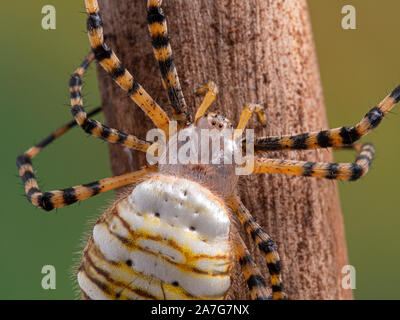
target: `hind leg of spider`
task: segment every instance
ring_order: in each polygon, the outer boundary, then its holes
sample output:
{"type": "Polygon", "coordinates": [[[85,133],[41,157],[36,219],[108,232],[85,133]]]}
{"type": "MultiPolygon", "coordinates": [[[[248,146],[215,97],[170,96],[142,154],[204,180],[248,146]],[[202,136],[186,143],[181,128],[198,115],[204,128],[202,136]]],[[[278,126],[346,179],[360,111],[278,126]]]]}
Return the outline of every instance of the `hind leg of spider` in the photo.
{"type": "Polygon", "coordinates": [[[169,39],[166,19],[161,7],[162,3],[162,0],[148,0],[147,5],[147,19],[148,27],[152,41],[152,45],[155,57],[158,63],[161,75],[161,79],[164,87],[167,91],[169,99],[173,109],[173,118],[178,121],[179,124],[183,124],[185,125],[191,123],[192,119],[185,101],[181,87],[177,71],[174,62],[171,45],[169,39]]]}
{"type": "Polygon", "coordinates": [[[138,171],[110,178],[107,178],[90,183],[61,190],[56,190],[48,192],[41,192],[34,174],[31,161],[35,154],[35,151],[28,150],[28,151],[17,158],[17,166],[24,185],[28,201],[34,205],[47,211],[51,211],[51,210],[72,204],[78,201],[84,200],[101,193],[134,183],[149,173],[156,171],[156,167],[147,167],[138,171]]]}
{"type": "Polygon", "coordinates": [[[286,297],[283,291],[283,286],[281,278],[281,262],[273,240],[264,232],[260,226],[251,215],[240,199],[233,197],[228,200],[229,205],[235,213],[248,234],[250,235],[260,251],[266,256],[267,269],[269,270],[272,287],[272,299],[277,300],[285,299],[286,297]]]}
{"type": "Polygon", "coordinates": [[[196,91],[196,95],[200,95],[205,94],[205,96],[201,104],[196,113],[195,118],[195,122],[205,114],[215,99],[218,93],[218,88],[216,84],[212,81],[211,81],[196,91]]]}
{"type": "MultiPolygon", "coordinates": [[[[104,179],[87,184],[61,190],[57,190],[49,192],[41,192],[34,174],[32,166],[32,160],[42,149],[61,136],[77,124],[73,121],[63,126],[18,157],[16,162],[20,176],[23,182],[28,201],[37,206],[47,211],[74,203],[78,201],[83,200],[104,192],[111,190],[133,183],[147,174],[158,170],[153,166],[147,167],[138,171],[111,178],[104,179]]],[[[96,108],[87,115],[91,116],[101,111],[101,108],[96,108]]]]}
{"type": "MultiPolygon", "coordinates": [[[[37,144],[29,149],[29,150],[24,153],[27,154],[32,158],[38,154],[41,150],[53,141],[61,136],[72,128],[76,126],[77,126],[77,122],[74,120],[62,126],[54,132],[45,138],[37,144]]],[[[90,117],[93,116],[102,111],[102,107],[99,107],[94,109],[86,115],[90,117]]]]}
{"type": "Polygon", "coordinates": [[[151,97],[133,77],[129,71],[125,68],[116,55],[108,46],[104,41],[103,28],[100,12],[97,0],[85,0],[86,10],[88,14],[87,27],[90,42],[96,59],[104,69],[124,91],[127,91],[129,96],[151,119],[158,128],[163,130],[168,135],[168,131],[169,119],[167,115],[164,111],[151,97]]]}
{"type": "Polygon", "coordinates": [[[250,291],[251,299],[256,300],[264,300],[268,299],[268,293],[266,289],[265,281],[260,272],[241,237],[237,235],[234,242],[235,253],[240,265],[247,284],[250,291]]]}
{"type": "Polygon", "coordinates": [[[354,163],[325,163],[274,159],[258,158],[255,159],[253,173],[276,173],[322,178],[353,181],[359,179],[368,172],[374,153],[374,147],[370,144],[355,144],[353,149],[360,151],[360,153],[354,163]]]}
{"type": "Polygon", "coordinates": [[[87,133],[91,135],[102,139],[111,143],[115,143],[120,144],[126,147],[146,152],[150,146],[150,143],[133,135],[127,134],[115,129],[106,126],[95,120],[89,119],[83,107],[82,88],[82,76],[87,69],[94,58],[94,54],[90,53],[89,55],[80,66],[71,76],[69,83],[71,104],[71,112],[77,124],[87,133]]]}
{"type": "Polygon", "coordinates": [[[348,127],[341,127],[333,129],[316,132],[306,133],[291,135],[264,137],[257,138],[255,142],[255,151],[291,150],[300,150],[343,146],[350,145],[364,136],[379,125],[384,116],[400,101],[400,86],[396,88],[375,107],[370,110],[359,123],[354,126],[348,127]]]}

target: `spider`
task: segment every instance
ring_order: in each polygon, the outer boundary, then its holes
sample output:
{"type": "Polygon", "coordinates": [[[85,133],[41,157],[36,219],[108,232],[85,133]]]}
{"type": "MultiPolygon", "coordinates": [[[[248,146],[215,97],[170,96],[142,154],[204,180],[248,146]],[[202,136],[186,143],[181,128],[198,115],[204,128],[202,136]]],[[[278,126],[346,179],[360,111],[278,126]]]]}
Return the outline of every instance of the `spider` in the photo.
{"type": "MultiPolygon", "coordinates": [[[[84,251],[77,276],[83,299],[213,299],[225,297],[231,282],[231,272],[235,257],[239,261],[252,299],[269,299],[266,282],[240,236],[235,232],[234,217],[238,219],[257,247],[265,256],[272,288],[272,299],[284,299],[280,259],[273,241],[254,219],[235,193],[238,177],[235,170],[243,165],[229,164],[168,164],[149,165],[137,171],[61,190],[41,192],[34,174],[31,161],[44,147],[76,125],[92,136],[136,150],[147,152],[156,144],[106,126],[90,118],[102,109],[98,108],[88,114],[84,111],[82,96],[82,76],[95,58],[109,75],[150,118],[167,138],[172,139],[168,127],[176,120],[178,132],[185,130],[197,133],[200,129],[233,130],[229,120],[217,114],[207,112],[218,92],[217,86],[211,81],[196,92],[205,96],[193,119],[187,108],[174,62],[168,36],[166,19],[161,8],[162,0],[147,0],[147,20],[155,57],[158,62],[162,80],[172,106],[172,120],[141,86],[104,41],[100,10],[96,0],[85,0],[88,17],[87,27],[92,51],[70,78],[71,110],[74,120],[61,128],[17,158],[17,164],[28,200],[34,205],[48,211],[75,203],[101,193],[128,185],[133,185],[97,221],[84,251]]],[[[368,112],[360,122],[353,126],[300,134],[257,138],[252,141],[234,135],[230,139],[231,145],[242,152],[253,142],[256,154],[250,174],[275,173],[341,180],[357,180],[367,173],[374,154],[373,145],[354,143],[379,125],[385,114],[400,101],[400,85],[368,112]],[[360,152],[354,163],[326,163],[271,159],[264,157],[263,152],[275,150],[301,150],[327,147],[337,149],[353,149],[360,152]]],[[[256,104],[249,104],[243,109],[236,130],[243,131],[252,114],[256,113],[262,125],[266,125],[264,109],[256,104]]]]}

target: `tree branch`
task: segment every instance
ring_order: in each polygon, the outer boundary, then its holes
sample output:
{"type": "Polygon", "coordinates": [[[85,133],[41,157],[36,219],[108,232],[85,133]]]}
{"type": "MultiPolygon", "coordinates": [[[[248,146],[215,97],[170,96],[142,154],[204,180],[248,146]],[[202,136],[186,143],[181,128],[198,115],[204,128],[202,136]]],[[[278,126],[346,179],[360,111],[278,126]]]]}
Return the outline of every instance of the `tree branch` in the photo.
{"type": "MultiPolygon", "coordinates": [[[[255,134],[259,136],[306,132],[327,128],[327,124],[321,86],[309,19],[305,0],[245,0],[165,0],[163,6],[167,18],[172,46],[186,101],[193,115],[201,100],[195,96],[195,90],[212,79],[219,87],[219,94],[213,108],[236,124],[244,104],[251,102],[263,104],[266,109],[269,127],[263,130],[253,118],[248,127],[256,128],[255,134]]],[[[341,288],[341,268],[348,263],[343,224],[336,183],[327,180],[271,174],[242,178],[239,193],[244,203],[257,220],[276,242],[283,264],[283,279],[286,293],[290,299],[352,299],[352,292],[341,288]]],[[[107,41],[135,77],[158,102],[169,110],[166,93],[162,88],[158,69],[152,50],[146,24],[146,0],[99,0],[107,41]]],[[[153,125],[142,112],[101,70],[99,75],[103,104],[108,125],[143,137],[153,125]]],[[[137,152],[125,152],[120,146],[110,145],[112,170],[116,175],[134,170],[146,164],[144,155],[137,152]]],[[[273,152],[268,157],[307,160],[332,161],[331,152],[326,150],[301,152],[273,152]]],[[[248,298],[248,290],[238,267],[234,269],[233,284],[229,294],[229,298],[248,298]]],[[[246,235],[241,233],[264,274],[268,277],[264,257],[260,256],[246,235]]]]}

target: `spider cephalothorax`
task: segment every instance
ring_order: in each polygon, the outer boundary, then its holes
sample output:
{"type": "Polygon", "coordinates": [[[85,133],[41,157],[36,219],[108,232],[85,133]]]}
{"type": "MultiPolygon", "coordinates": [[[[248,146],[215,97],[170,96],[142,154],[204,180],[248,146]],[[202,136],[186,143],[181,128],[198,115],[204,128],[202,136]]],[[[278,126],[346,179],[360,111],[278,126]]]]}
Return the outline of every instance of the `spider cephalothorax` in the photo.
{"type": "Polygon", "coordinates": [[[131,191],[113,204],[98,221],[84,251],[81,265],[78,272],[78,281],[85,299],[160,299],[223,298],[229,288],[233,256],[239,261],[253,299],[266,299],[269,293],[263,277],[240,236],[231,232],[231,217],[235,215],[260,251],[265,255],[274,299],[284,299],[281,275],[281,263],[273,241],[263,230],[235,194],[235,189],[239,176],[237,169],[244,169],[241,174],[276,173],[342,180],[357,180],[367,172],[375,151],[371,144],[353,144],[379,124],[384,116],[400,99],[400,87],[395,89],[354,126],[301,134],[243,139],[242,134],[251,115],[256,112],[262,125],[266,124],[262,106],[250,103],[243,110],[235,130],[229,120],[217,114],[207,112],[218,91],[214,83],[210,82],[197,91],[206,95],[193,120],[184,100],[168,37],[166,20],[161,8],[161,0],[148,0],[147,20],[155,56],[173,109],[172,120],[125,68],[116,55],[104,42],[102,23],[97,0],[86,0],[87,24],[92,51],[70,79],[71,110],[74,120],[17,158],[17,164],[29,202],[45,210],[62,207],[107,191],[133,184],[131,191]],[[33,172],[31,160],[49,143],[77,124],[88,134],[128,148],[148,153],[159,145],[106,126],[91,118],[99,109],[87,114],[83,106],[81,77],[95,58],[129,96],[151,119],[157,128],[166,136],[163,156],[155,163],[137,171],[62,190],[41,193],[33,172]],[[327,148],[354,149],[360,152],[354,163],[327,163],[274,159],[264,157],[263,151],[327,148]],[[245,156],[245,163],[235,162],[234,153],[245,156]],[[214,140],[222,143],[215,147],[200,143],[214,140]],[[245,153],[253,142],[256,155],[245,153]],[[178,135],[194,137],[190,145],[178,135]],[[210,133],[204,140],[198,139],[204,130],[210,133]],[[170,131],[171,126],[180,129],[170,131]]]}
{"type": "Polygon", "coordinates": [[[236,169],[244,164],[241,151],[241,140],[234,136],[235,131],[229,120],[214,113],[207,113],[196,119],[195,122],[177,131],[176,134],[169,135],[168,139],[158,162],[159,171],[165,174],[175,175],[199,182],[217,194],[230,196],[232,194],[237,184],[238,176],[236,169]]]}
{"type": "Polygon", "coordinates": [[[233,128],[233,126],[229,119],[226,118],[215,113],[205,113],[203,117],[198,120],[197,125],[200,127],[202,127],[210,129],[216,128],[221,130],[229,128],[233,128]],[[203,124],[203,120],[205,122],[206,119],[207,123],[208,124],[203,124]]]}

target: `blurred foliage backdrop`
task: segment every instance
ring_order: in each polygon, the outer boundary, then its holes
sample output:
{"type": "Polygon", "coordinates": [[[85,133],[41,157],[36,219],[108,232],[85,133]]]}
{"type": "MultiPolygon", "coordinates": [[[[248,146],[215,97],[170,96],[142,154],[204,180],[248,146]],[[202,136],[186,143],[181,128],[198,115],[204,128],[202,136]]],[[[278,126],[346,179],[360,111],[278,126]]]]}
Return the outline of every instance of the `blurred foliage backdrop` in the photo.
{"type": "MultiPolygon", "coordinates": [[[[2,204],[0,230],[0,299],[69,299],[75,297],[71,279],[73,260],[80,247],[83,232],[88,229],[88,221],[97,217],[112,199],[113,193],[101,195],[55,213],[46,213],[32,207],[23,197],[24,192],[15,165],[16,156],[71,118],[68,108],[69,99],[67,86],[69,75],[82,60],[89,48],[85,27],[85,11],[81,0],[66,1],[56,0],[25,0],[3,3],[0,15],[1,70],[0,89],[2,155],[0,159],[2,204]],[[57,289],[46,291],[41,288],[41,268],[47,264],[55,265],[57,272],[57,289]],[[53,4],[57,10],[57,30],[46,31],[41,28],[42,6],[53,4]]],[[[400,68],[399,49],[400,21],[398,17],[400,2],[395,0],[334,0],[308,0],[309,4],[330,126],[352,125],[400,82],[400,68]],[[343,30],[341,26],[341,8],[349,3],[357,9],[357,30],[343,30]]],[[[398,204],[400,173],[397,161],[400,155],[400,109],[396,109],[367,139],[376,145],[377,157],[369,174],[361,181],[350,183],[339,183],[350,261],[357,271],[355,297],[359,299],[400,299],[399,215],[398,204]]],[[[107,144],[86,136],[79,130],[74,130],[38,156],[34,162],[42,189],[62,188],[110,176],[107,144]]],[[[100,103],[95,71],[92,67],[85,79],[84,96],[87,111],[100,103]]],[[[337,161],[351,160],[353,155],[338,153],[335,157],[337,161]]]]}

